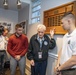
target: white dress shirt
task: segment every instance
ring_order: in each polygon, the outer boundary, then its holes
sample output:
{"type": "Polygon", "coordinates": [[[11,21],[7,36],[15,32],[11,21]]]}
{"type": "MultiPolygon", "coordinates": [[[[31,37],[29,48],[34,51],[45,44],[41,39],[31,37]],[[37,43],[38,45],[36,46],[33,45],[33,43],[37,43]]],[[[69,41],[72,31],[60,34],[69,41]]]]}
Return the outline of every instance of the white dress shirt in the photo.
{"type": "Polygon", "coordinates": [[[6,41],[4,37],[4,36],[1,35],[0,38],[0,50],[6,50],[6,41]]]}

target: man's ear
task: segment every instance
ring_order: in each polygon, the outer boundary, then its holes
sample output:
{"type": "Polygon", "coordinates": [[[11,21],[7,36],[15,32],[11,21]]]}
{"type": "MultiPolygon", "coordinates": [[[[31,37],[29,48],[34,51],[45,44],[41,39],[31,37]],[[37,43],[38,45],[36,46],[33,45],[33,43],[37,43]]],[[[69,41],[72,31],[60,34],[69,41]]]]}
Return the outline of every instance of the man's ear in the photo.
{"type": "Polygon", "coordinates": [[[72,19],[68,19],[68,22],[70,26],[71,20],[72,19]]]}

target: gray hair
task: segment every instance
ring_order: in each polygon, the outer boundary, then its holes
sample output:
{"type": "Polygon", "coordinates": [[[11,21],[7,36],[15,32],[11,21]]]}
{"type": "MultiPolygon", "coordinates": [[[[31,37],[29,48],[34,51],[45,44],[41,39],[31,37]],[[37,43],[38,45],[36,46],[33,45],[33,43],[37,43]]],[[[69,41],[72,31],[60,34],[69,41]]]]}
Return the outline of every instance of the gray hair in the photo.
{"type": "Polygon", "coordinates": [[[46,26],[42,24],[38,24],[37,29],[37,30],[40,29],[46,30],[46,26]]]}

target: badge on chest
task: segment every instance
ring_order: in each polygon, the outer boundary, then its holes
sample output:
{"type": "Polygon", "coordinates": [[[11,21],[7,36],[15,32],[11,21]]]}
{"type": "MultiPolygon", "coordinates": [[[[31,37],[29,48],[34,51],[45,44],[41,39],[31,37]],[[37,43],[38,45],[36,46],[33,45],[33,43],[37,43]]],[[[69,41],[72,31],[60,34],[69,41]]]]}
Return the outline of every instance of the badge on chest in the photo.
{"type": "Polygon", "coordinates": [[[42,57],[42,52],[40,52],[42,51],[38,52],[38,58],[41,59],[42,57]]]}

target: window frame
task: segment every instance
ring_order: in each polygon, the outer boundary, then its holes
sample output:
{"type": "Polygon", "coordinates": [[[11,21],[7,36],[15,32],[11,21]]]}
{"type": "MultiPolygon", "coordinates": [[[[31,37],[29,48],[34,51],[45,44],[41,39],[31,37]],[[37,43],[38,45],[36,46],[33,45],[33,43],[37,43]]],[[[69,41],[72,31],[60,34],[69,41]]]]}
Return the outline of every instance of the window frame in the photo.
{"type": "Polygon", "coordinates": [[[32,10],[31,21],[32,25],[34,23],[40,22],[40,13],[37,17],[37,14],[38,12],[41,13],[41,8],[37,10],[37,9],[33,11],[33,9],[39,6],[41,7],[41,0],[36,0],[32,1],[32,3],[33,4],[37,2],[39,3],[34,6],[32,4],[32,8],[31,12],[32,10]],[[34,12],[35,14],[33,18],[33,16],[34,12]],[[35,22],[34,20],[35,18],[35,22]],[[37,13],[36,14],[36,12],[37,12],[37,13]],[[39,19],[39,20],[38,21],[38,19],[39,19]]]}

